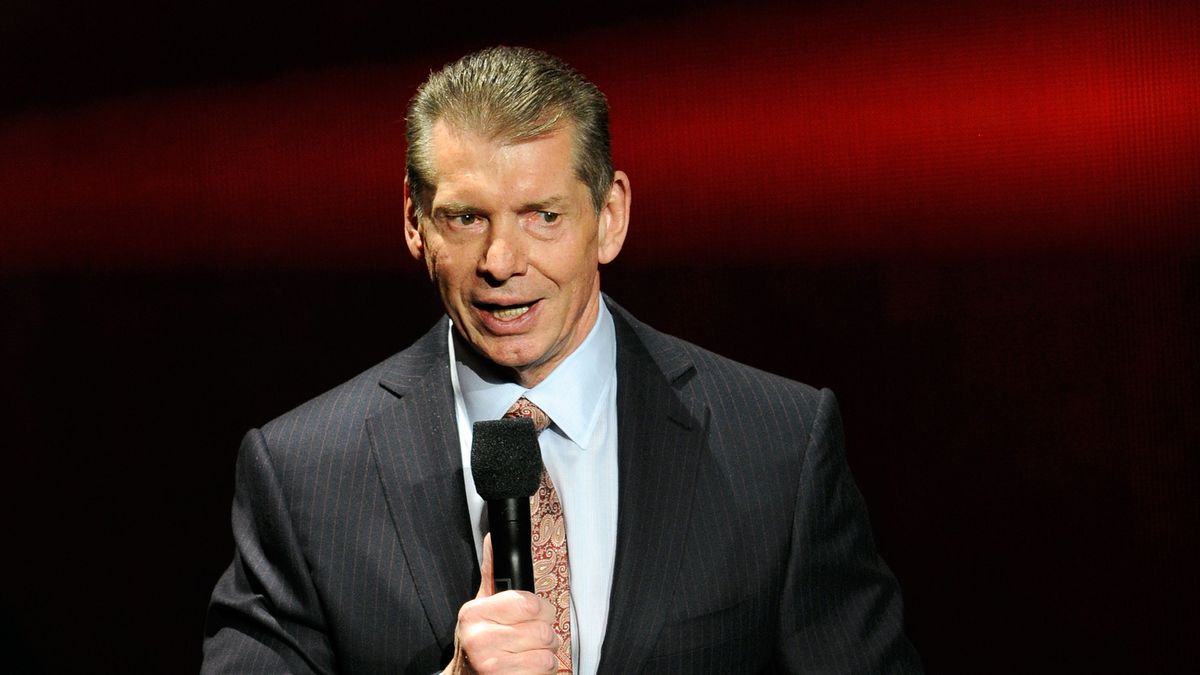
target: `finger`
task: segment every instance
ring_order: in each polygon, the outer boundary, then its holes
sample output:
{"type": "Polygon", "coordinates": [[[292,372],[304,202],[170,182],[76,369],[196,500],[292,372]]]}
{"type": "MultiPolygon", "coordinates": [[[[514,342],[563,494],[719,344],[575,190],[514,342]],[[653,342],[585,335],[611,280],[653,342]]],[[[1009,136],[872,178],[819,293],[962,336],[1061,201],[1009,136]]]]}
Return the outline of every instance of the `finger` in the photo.
{"type": "Polygon", "coordinates": [[[547,623],[539,621],[531,621],[513,625],[506,625],[489,622],[467,622],[461,625],[459,636],[460,644],[468,655],[471,663],[477,665],[489,659],[502,658],[509,655],[540,651],[553,654],[561,640],[547,623]]]}
{"type": "Polygon", "coordinates": [[[490,596],[477,598],[466,603],[460,608],[459,617],[460,623],[469,622],[485,622],[506,625],[514,625],[532,621],[539,621],[552,625],[554,614],[553,609],[547,606],[546,601],[535,595],[524,591],[510,591],[500,592],[490,596]]]}
{"type": "Polygon", "coordinates": [[[557,615],[557,611],[549,601],[540,596],[536,596],[539,602],[537,613],[537,619],[553,626],[557,615]]]}
{"type": "Polygon", "coordinates": [[[480,586],[477,593],[476,598],[482,598],[492,596],[495,592],[493,555],[490,536],[490,532],[484,536],[482,547],[482,560],[480,568],[481,574],[480,586]]]}
{"type": "Polygon", "coordinates": [[[508,653],[502,652],[490,654],[477,661],[471,656],[470,663],[475,673],[518,673],[523,675],[534,674],[540,674],[553,675],[556,671],[557,661],[553,652],[548,650],[539,650],[517,653],[508,653]]]}
{"type": "Polygon", "coordinates": [[[533,594],[519,591],[504,591],[494,595],[469,601],[460,609],[456,631],[456,648],[462,656],[462,663],[470,665],[477,673],[510,672],[552,672],[556,665],[555,654],[562,641],[552,628],[553,610],[545,600],[533,594]]]}

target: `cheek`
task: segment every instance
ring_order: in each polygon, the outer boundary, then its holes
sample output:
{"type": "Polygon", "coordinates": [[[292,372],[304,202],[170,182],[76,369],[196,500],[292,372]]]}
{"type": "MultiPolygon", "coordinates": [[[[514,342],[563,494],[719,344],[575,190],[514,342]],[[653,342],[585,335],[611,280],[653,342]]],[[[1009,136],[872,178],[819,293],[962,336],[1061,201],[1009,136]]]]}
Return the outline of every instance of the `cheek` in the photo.
{"type": "Polygon", "coordinates": [[[438,267],[438,253],[436,249],[427,245],[425,249],[424,259],[430,279],[434,281],[438,281],[438,275],[437,271],[438,267]]]}
{"type": "Polygon", "coordinates": [[[597,248],[593,245],[583,247],[582,251],[578,248],[574,248],[569,254],[565,253],[557,260],[556,272],[566,285],[578,287],[590,287],[599,266],[597,248]]]}
{"type": "Polygon", "coordinates": [[[435,281],[444,281],[448,271],[447,264],[452,258],[448,253],[444,241],[429,229],[425,238],[424,259],[430,278],[435,281]]]}
{"type": "Polygon", "coordinates": [[[454,292],[470,284],[470,278],[473,274],[473,266],[468,265],[464,266],[465,257],[461,253],[441,247],[435,247],[428,249],[426,261],[430,277],[444,292],[454,292]]]}

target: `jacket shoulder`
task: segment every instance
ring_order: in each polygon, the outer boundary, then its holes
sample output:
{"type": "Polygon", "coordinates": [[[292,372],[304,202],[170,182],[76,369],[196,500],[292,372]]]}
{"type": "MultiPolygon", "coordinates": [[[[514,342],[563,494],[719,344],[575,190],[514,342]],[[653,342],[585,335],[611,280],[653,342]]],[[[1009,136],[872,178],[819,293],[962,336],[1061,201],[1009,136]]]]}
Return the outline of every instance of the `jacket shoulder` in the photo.
{"type": "Polygon", "coordinates": [[[261,427],[262,435],[274,453],[350,445],[358,443],[365,432],[365,421],[396,400],[403,391],[429,374],[430,370],[447,361],[445,339],[447,325],[444,319],[405,350],[397,353],[275,418],[261,427]]]}
{"type": "Polygon", "coordinates": [[[740,393],[751,397],[756,392],[762,395],[784,395],[815,404],[823,395],[818,388],[734,360],[683,339],[659,331],[640,321],[618,306],[610,302],[616,316],[627,325],[629,332],[663,372],[664,376],[679,388],[707,392],[709,396],[720,395],[722,391],[727,395],[740,393]]]}

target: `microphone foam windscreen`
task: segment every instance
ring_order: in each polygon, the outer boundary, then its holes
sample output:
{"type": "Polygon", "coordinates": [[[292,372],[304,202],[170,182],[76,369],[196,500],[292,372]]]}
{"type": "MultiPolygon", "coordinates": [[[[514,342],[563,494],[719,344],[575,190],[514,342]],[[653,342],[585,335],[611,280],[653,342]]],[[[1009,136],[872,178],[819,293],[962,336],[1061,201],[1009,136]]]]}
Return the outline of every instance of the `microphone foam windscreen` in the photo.
{"type": "Polygon", "coordinates": [[[502,419],[477,422],[473,425],[473,439],[471,455],[471,468],[477,492],[486,500],[527,497],[537,490],[542,469],[542,463],[536,428],[529,418],[506,418],[502,419]]]}

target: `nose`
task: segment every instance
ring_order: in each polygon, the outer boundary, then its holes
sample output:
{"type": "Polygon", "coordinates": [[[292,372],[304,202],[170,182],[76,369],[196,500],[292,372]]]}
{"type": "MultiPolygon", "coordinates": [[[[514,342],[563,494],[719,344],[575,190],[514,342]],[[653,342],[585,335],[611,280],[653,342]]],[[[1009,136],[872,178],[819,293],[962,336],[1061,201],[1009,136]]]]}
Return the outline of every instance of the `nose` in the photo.
{"type": "Polygon", "coordinates": [[[511,277],[524,275],[527,264],[527,251],[523,233],[516,222],[494,222],[489,229],[486,247],[479,261],[478,273],[494,286],[501,285],[511,277]]]}

